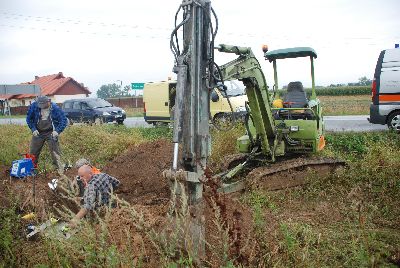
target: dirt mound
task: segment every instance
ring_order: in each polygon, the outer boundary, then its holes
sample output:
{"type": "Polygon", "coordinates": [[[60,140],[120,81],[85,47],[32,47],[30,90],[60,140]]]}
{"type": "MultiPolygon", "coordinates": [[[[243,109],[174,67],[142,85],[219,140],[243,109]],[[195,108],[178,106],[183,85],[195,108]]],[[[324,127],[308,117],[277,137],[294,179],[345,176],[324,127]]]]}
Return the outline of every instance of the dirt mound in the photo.
{"type": "Polygon", "coordinates": [[[161,140],[150,143],[145,143],[130,149],[106,165],[102,171],[115,177],[123,183],[118,191],[118,195],[130,203],[138,203],[147,205],[156,204],[168,200],[170,194],[167,180],[162,177],[163,170],[170,168],[172,161],[172,155],[173,151],[171,142],[164,140],[161,140]]]}
{"type": "MultiPolygon", "coordinates": [[[[170,168],[172,160],[172,143],[164,139],[150,143],[146,143],[130,148],[107,164],[102,170],[121,181],[121,186],[116,192],[119,198],[128,202],[131,206],[128,210],[119,208],[113,210],[109,227],[110,235],[117,246],[122,248],[126,242],[126,230],[131,235],[135,246],[145,245],[146,258],[144,267],[158,267],[158,264],[154,262],[159,254],[150,242],[148,237],[143,231],[138,229],[134,222],[130,218],[129,209],[133,209],[143,214],[145,223],[151,230],[168,232],[176,230],[176,226],[167,227],[172,218],[167,218],[170,207],[170,192],[168,181],[162,177],[162,172],[166,169],[170,168]]],[[[212,266],[219,267],[218,261],[228,245],[229,254],[236,257],[239,262],[248,264],[254,251],[255,244],[252,238],[253,223],[251,211],[234,198],[218,193],[215,185],[205,185],[204,202],[205,240],[214,246],[206,250],[207,254],[207,259],[212,266]],[[223,230],[227,230],[226,235],[223,230]]],[[[63,205],[69,208],[74,212],[78,212],[78,207],[69,200],[50,190],[47,184],[52,178],[56,177],[54,173],[41,173],[35,177],[36,182],[35,192],[37,219],[39,223],[47,218],[51,214],[56,213],[55,207],[59,208],[63,205]]],[[[9,207],[10,194],[17,195],[20,201],[24,206],[21,211],[22,215],[32,210],[33,202],[33,181],[31,177],[23,180],[15,179],[10,180],[7,173],[8,167],[0,167],[3,186],[0,190],[1,207],[9,207]]],[[[66,176],[72,180],[77,172],[76,168],[66,171],[66,176]]],[[[131,252],[139,257],[142,252],[131,252]]]]}

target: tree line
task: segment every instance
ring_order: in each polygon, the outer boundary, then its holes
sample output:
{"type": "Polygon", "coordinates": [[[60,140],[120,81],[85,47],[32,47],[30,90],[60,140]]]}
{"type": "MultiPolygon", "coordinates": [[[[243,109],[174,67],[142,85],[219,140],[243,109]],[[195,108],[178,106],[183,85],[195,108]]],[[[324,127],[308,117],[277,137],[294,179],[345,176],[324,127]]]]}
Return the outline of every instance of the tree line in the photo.
{"type": "MultiPolygon", "coordinates": [[[[129,85],[124,86],[113,83],[113,84],[102,85],[98,91],[97,92],[97,96],[100,98],[107,98],[124,97],[128,97],[132,96],[131,91],[131,89],[129,85]]],[[[331,84],[328,86],[329,88],[336,87],[346,87],[369,86],[372,84],[372,80],[367,78],[368,77],[364,76],[358,79],[358,82],[349,83],[345,84],[331,84]]],[[[287,88],[287,86],[283,86],[283,90],[287,88]]],[[[324,87],[317,86],[317,88],[322,88],[324,87]]],[[[361,89],[357,89],[358,92],[361,89]]],[[[362,90],[363,93],[366,90],[362,90]]]]}
{"type": "Polygon", "coordinates": [[[368,86],[372,84],[372,80],[367,78],[368,77],[364,76],[360,78],[359,77],[358,82],[349,83],[345,84],[330,84],[329,87],[335,87],[352,86],[368,86]]]}
{"type": "Polygon", "coordinates": [[[132,96],[130,92],[131,89],[129,85],[124,86],[113,83],[113,84],[102,85],[98,91],[97,92],[97,96],[104,99],[107,98],[124,97],[128,97],[132,96]]]}

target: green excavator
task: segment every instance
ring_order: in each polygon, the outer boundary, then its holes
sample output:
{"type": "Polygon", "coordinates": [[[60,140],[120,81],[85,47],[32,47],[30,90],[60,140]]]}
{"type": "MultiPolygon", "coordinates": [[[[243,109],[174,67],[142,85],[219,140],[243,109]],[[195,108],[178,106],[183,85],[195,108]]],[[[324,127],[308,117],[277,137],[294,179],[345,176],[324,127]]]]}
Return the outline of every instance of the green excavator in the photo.
{"type": "Polygon", "coordinates": [[[316,95],[314,72],[314,59],[318,57],[314,49],[307,47],[299,47],[269,51],[267,47],[263,47],[264,58],[272,63],[274,68],[274,87],[269,90],[263,71],[251,48],[231,45],[214,45],[218,27],[218,19],[209,0],[183,0],[175,16],[175,27],[171,35],[170,47],[175,59],[174,71],[177,75],[177,81],[174,118],[174,133],[173,137],[174,149],[172,168],[164,174],[172,180],[177,178],[186,182],[191,202],[196,204],[202,197],[203,181],[211,146],[209,115],[210,92],[217,86],[224,90],[225,81],[239,80],[244,83],[248,100],[245,105],[247,114],[245,119],[246,133],[236,141],[239,154],[227,159],[226,171],[215,176],[223,182],[225,191],[233,191],[243,188],[243,179],[235,180],[238,175],[262,166],[273,166],[275,170],[282,170],[305,166],[324,164],[335,164],[336,160],[305,158],[290,164],[282,162],[300,154],[316,153],[324,148],[325,144],[321,104],[316,95]],[[289,83],[286,92],[281,99],[278,95],[278,82],[277,61],[289,58],[302,58],[309,58],[311,65],[312,94],[308,98],[301,82],[296,81],[289,83]],[[235,59],[220,66],[213,60],[216,50],[222,53],[231,53],[237,55],[235,59]],[[179,14],[182,14],[182,21],[178,22],[179,14]],[[182,32],[182,38],[177,36],[182,32]]]}
{"type": "Polygon", "coordinates": [[[321,112],[321,104],[316,95],[314,73],[314,60],[317,56],[315,50],[309,47],[299,47],[269,51],[264,45],[263,50],[265,59],[273,63],[275,84],[271,92],[268,88],[264,74],[258,61],[250,48],[226,45],[221,45],[217,48],[219,52],[236,54],[238,57],[220,67],[220,79],[224,81],[233,80],[243,81],[248,99],[246,105],[247,115],[245,120],[246,134],[237,140],[237,147],[241,158],[246,160],[224,174],[221,178],[229,180],[244,169],[257,163],[275,162],[289,155],[310,153],[314,153],[323,149],[325,145],[324,132],[324,124],[321,112]],[[282,100],[277,93],[278,85],[277,60],[300,57],[309,57],[311,65],[312,94],[308,98],[301,82],[297,81],[288,83],[287,91],[282,100]]]}

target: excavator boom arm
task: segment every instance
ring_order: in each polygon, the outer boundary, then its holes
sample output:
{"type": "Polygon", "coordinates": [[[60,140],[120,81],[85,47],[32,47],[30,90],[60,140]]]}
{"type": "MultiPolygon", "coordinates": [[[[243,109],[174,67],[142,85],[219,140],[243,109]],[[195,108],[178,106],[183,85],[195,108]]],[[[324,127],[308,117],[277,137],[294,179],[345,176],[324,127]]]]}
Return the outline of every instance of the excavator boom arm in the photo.
{"type": "Polygon", "coordinates": [[[273,145],[273,141],[275,137],[275,126],[271,108],[271,100],[268,92],[268,88],[264,74],[258,61],[252,52],[251,48],[226,45],[221,45],[217,48],[219,52],[228,53],[234,53],[239,57],[221,66],[220,67],[222,78],[225,81],[236,79],[242,81],[246,88],[246,92],[248,99],[248,103],[252,120],[258,136],[261,142],[262,151],[266,154],[272,155],[271,149],[273,145]]]}

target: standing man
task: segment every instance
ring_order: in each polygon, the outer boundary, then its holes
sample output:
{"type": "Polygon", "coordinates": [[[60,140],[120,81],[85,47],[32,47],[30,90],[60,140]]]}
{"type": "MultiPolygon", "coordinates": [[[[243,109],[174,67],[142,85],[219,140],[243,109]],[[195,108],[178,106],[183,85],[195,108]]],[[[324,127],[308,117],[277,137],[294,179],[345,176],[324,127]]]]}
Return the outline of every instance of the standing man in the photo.
{"type": "Polygon", "coordinates": [[[87,165],[82,165],[78,170],[78,175],[85,184],[85,189],[83,197],[83,205],[79,212],[75,216],[70,222],[70,227],[75,227],[84,216],[88,214],[89,211],[93,211],[103,206],[108,206],[110,202],[110,198],[112,193],[119,185],[120,181],[113,177],[105,173],[94,174],[91,166],[87,165]]]}
{"type": "Polygon", "coordinates": [[[45,142],[47,142],[51,155],[53,163],[59,174],[63,174],[64,170],[64,166],[61,161],[61,156],[58,138],[59,134],[64,130],[67,125],[67,119],[63,111],[59,108],[57,104],[51,102],[47,96],[39,96],[30,106],[27,115],[26,121],[32,132],[32,138],[30,146],[30,154],[36,155],[35,156],[34,164],[37,164],[41,151],[45,142]]]}

